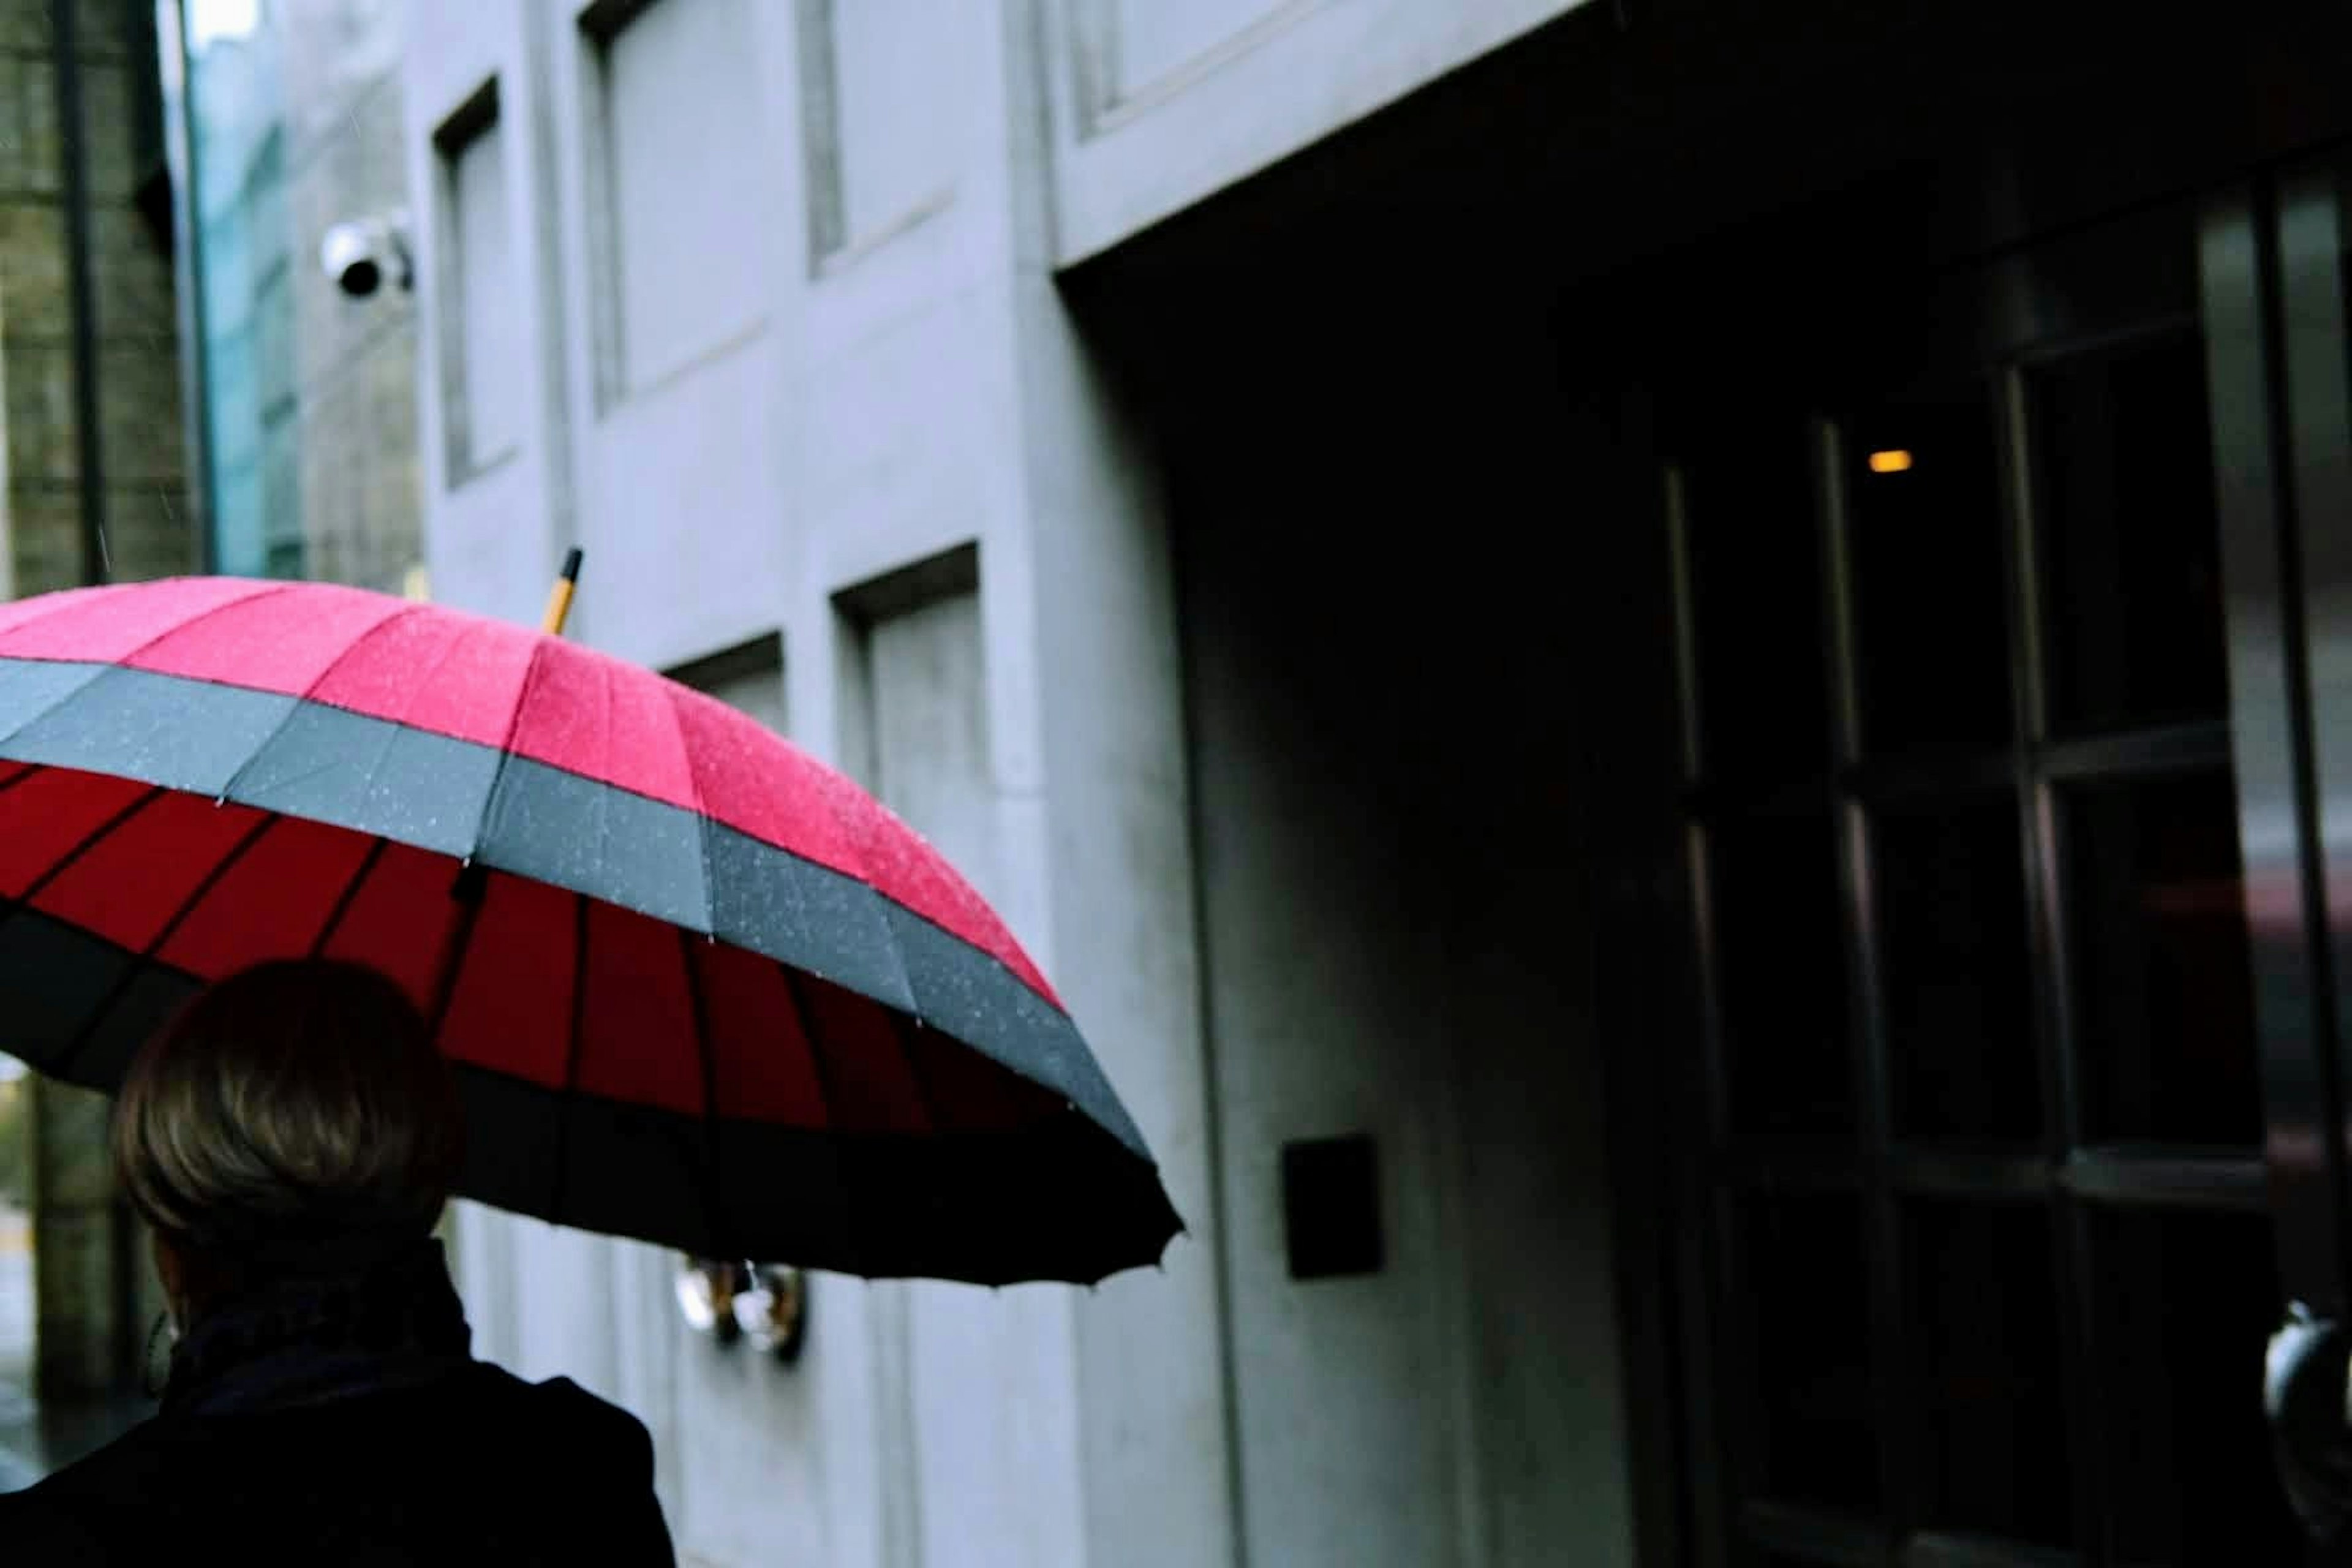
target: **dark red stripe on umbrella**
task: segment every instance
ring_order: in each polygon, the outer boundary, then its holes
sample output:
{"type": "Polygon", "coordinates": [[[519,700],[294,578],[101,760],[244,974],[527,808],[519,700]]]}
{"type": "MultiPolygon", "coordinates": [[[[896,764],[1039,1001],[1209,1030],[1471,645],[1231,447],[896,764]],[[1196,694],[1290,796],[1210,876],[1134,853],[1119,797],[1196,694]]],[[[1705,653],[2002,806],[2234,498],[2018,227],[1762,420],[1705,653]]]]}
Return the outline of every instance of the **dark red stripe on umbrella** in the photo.
{"type": "MultiPolygon", "coordinates": [[[[463,1192],[518,1212],[703,1253],[744,1252],[876,1276],[913,1274],[993,1282],[1042,1278],[1087,1279],[1155,1258],[1176,1226],[1149,1159],[1051,1088],[871,1001],[751,952],[680,932],[650,918],[495,871],[488,875],[444,1032],[467,1086],[471,1125],[497,1131],[471,1150],[463,1192]],[[647,1054],[648,1033],[692,1042],[683,1055],[647,1054]]],[[[111,807],[28,898],[0,906],[0,993],[11,997],[0,1045],[53,1077],[110,1089],[135,1050],[203,981],[267,957],[310,952],[365,958],[425,999],[459,906],[449,896],[457,861],[377,838],[105,779],[54,775],[111,807]],[[148,846],[189,813],[208,813],[214,867],[173,875],[166,892],[95,900],[90,868],[148,846]],[[144,945],[110,939],[84,922],[109,919],[144,945]],[[298,859],[320,874],[289,879],[283,867],[298,859]]],[[[10,790],[0,790],[0,838],[7,832],[10,790]]],[[[967,965],[987,961],[953,942],[967,965]]],[[[1064,1018],[1068,1050],[1084,1050],[1064,1018]]]]}
{"type": "Polygon", "coordinates": [[[857,788],[732,710],[645,672],[530,632],[346,589],[190,580],[0,607],[0,980],[13,994],[0,1045],[61,1078],[103,1087],[190,987],[264,959],[319,952],[373,964],[419,998],[481,1112],[466,1192],[543,1218],[709,1251],[754,1252],[825,1268],[977,1279],[1086,1278],[1155,1256],[1176,1226],[1142,1140],[1058,1002],[996,917],[944,860],[857,788]]]}

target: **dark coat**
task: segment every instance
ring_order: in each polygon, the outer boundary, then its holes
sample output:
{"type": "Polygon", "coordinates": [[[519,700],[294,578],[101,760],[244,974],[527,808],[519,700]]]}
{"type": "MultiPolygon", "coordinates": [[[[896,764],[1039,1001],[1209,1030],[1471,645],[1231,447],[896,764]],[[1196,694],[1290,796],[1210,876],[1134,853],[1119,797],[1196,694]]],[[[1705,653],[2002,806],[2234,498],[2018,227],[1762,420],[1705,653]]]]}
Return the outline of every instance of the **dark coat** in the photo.
{"type": "Polygon", "coordinates": [[[305,1281],[207,1317],[176,1354],[160,1413],[114,1443],[24,1492],[0,1497],[0,1562],[62,1568],[180,1561],[262,1565],[393,1564],[672,1568],[675,1557],[653,1486],[654,1455],[646,1429],[635,1418],[562,1379],[533,1385],[474,1359],[436,1249],[387,1284],[305,1281]]]}

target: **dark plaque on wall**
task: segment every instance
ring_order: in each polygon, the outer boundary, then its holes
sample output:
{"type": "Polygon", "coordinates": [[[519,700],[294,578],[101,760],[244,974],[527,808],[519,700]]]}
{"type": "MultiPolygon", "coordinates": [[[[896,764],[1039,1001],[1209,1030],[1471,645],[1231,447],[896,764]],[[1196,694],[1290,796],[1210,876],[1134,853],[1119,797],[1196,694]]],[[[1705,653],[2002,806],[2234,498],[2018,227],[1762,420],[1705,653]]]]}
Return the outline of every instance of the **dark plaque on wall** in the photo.
{"type": "Polygon", "coordinates": [[[1385,1266],[1377,1148],[1370,1134],[1288,1142],[1282,1149],[1282,1184],[1286,1237],[1290,1277],[1300,1280],[1376,1274],[1385,1266]]]}

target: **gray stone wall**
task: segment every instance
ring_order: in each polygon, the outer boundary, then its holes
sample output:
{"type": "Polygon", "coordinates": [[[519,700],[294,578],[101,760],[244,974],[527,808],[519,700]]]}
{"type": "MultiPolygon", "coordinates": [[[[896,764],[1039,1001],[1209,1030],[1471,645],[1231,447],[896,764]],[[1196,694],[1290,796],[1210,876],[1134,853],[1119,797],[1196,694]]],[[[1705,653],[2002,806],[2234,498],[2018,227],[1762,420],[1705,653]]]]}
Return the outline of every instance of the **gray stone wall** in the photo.
{"type": "MultiPolygon", "coordinates": [[[[70,261],[63,194],[65,179],[48,7],[45,0],[0,0],[0,397],[4,397],[7,588],[19,596],[71,585],[82,580],[80,459],[76,437],[70,261]]],[[[136,208],[134,63],[110,11],[89,8],[79,38],[98,344],[100,459],[109,553],[114,576],[137,579],[189,570],[198,555],[188,512],[171,258],[146,228],[136,208]]]]}
{"type": "MultiPolygon", "coordinates": [[[[55,56],[47,0],[0,0],[0,591],[17,597],[75,585],[84,580],[82,462],[77,426],[71,269],[55,56]]],[[[136,65],[111,8],[86,7],[77,49],[82,84],[99,398],[98,438],[108,564],[119,580],[190,571],[199,552],[188,503],[172,259],[137,211],[136,65]]],[[[113,1189],[106,1154],[107,1100],[94,1094],[47,1084],[29,1085],[38,1385],[47,1395],[68,1397],[116,1388],[132,1371],[126,1363],[139,1307],[152,1292],[139,1263],[140,1241],[113,1189]]]]}

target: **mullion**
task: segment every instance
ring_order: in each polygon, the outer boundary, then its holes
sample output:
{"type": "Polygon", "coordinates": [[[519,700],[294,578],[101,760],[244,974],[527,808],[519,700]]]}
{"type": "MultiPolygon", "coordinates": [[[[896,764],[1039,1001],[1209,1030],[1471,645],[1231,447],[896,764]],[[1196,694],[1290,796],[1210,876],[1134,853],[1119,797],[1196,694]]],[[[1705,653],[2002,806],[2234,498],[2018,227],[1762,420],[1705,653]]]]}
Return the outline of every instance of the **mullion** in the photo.
{"type": "Polygon", "coordinates": [[[2077,783],[2099,780],[2147,778],[2173,773],[2220,771],[2231,764],[2232,725],[2227,718],[2138,728],[2116,733],[2043,740],[2035,749],[2035,762],[2042,778],[2077,783]]]}
{"type": "MultiPolygon", "coordinates": [[[[1840,787],[1838,805],[1842,934],[1848,963],[1853,1069],[1864,1218],[1864,1246],[1882,1464],[1883,1510],[1891,1544],[1912,1528],[1919,1514],[1918,1452],[1901,1252],[1899,1198],[1892,1183],[1893,1087],[1882,983],[1872,840],[1864,802],[1850,786],[1840,787]]],[[[1863,752],[1863,718],[1851,537],[1844,489],[1843,432],[1835,421],[1822,418],[1813,424],[1816,514],[1826,578],[1825,607],[1832,660],[1832,703],[1834,756],[1843,779],[1859,765],[1863,752]]]]}
{"type": "MultiPolygon", "coordinates": [[[[2008,563],[2012,689],[2017,737],[2015,777],[2027,910],[2031,976],[2042,1086],[2043,1154],[2053,1171],[2064,1163],[2083,1137],[2082,1088],[2074,1055],[2074,1004],[2054,785],[2046,769],[2050,731],[2050,637],[2042,591],[2042,542],[2025,368],[2013,360],[1995,369],[1991,388],[1999,411],[1997,447],[2008,514],[2000,531],[2008,563]]],[[[2104,1476],[2097,1426],[2098,1393],[2094,1369],[2096,1330],[2092,1293],[2096,1277],[2089,1213],[2061,1185],[2051,1203],[2053,1281],[2063,1322],[2061,1339],[2077,1542],[2095,1560],[2105,1533],[2104,1476]]]]}
{"type": "MultiPolygon", "coordinates": [[[[1750,1299],[1741,1286],[1732,1192],[1713,1175],[1728,1136],[1729,1110],[1706,823],[1685,804],[1682,836],[1697,996],[1696,1047],[1701,1118],[1700,1145],[1681,1162],[1702,1202],[1701,1234],[1686,1254],[1701,1270],[1688,1297],[1696,1310],[1683,1330],[1696,1360],[1691,1434],[1698,1467],[1717,1481],[1706,1510],[1714,1522],[1698,1532],[1706,1568],[1722,1568],[1730,1552],[1723,1522],[1736,1516],[1763,1424],[1759,1397],[1752,1376],[1722,1377],[1724,1368],[1747,1368],[1753,1358],[1737,1355],[1724,1303],[1750,1299]],[[1729,1419],[1703,1419],[1720,1412],[1737,1412],[1729,1419]]],[[[1680,468],[1667,464],[1662,475],[1675,623],[1680,755],[1685,795],[1696,784],[1705,765],[1695,588],[1690,568],[1685,488],[1680,468]]]]}
{"type": "MultiPolygon", "coordinates": [[[[2272,470],[2294,460],[2291,485],[2244,481],[2263,468],[2249,464],[2223,506],[2224,571],[2259,582],[2265,566],[2277,570],[2281,638],[2291,650],[2284,701],[2268,704],[2272,725],[2285,718],[2285,742],[2272,752],[2290,757],[2305,916],[2302,968],[2308,976],[2319,1104],[2289,1109],[2294,1121],[2321,1134],[2330,1197],[2316,1238],[2288,1241],[2326,1259],[2322,1273],[2335,1287],[2323,1298],[2303,1279],[2291,1287],[2323,1311],[2341,1308],[2347,1293],[2342,1240],[2352,1219],[2352,1179],[2343,1131],[2347,1093],[2345,1043],[2346,935],[2352,926],[2327,874],[2328,783],[2345,776],[2344,706],[2333,685],[2312,679],[2314,627],[2323,635],[2331,620],[2329,603],[2352,567],[2339,530],[2307,521],[2339,518],[2352,489],[2346,442],[2352,428],[2352,383],[2341,352],[2347,331],[2344,259],[2347,220],[2338,182],[2340,156],[2285,178],[2273,194],[2264,225],[2269,243],[2255,245],[2258,270],[2266,250],[2268,276],[2267,332],[2273,391],[2272,470]],[[2240,517],[2257,524],[2267,516],[2279,546],[2266,556],[2258,548],[2262,530],[2239,526],[2240,517]],[[2317,448],[2290,453],[2281,441],[2283,423],[2317,448]],[[2300,257],[2326,257],[2325,266],[2299,265],[2300,257]]],[[[2266,1054],[2286,1045],[2289,1032],[2263,1020],[2266,1054]]],[[[2234,623],[2232,642],[2252,646],[2234,623]]]]}
{"type": "Polygon", "coordinates": [[[2179,1151],[2132,1146],[2078,1147],[2056,1173],[2059,1183],[2082,1206],[2267,1215],[2271,1203],[2268,1169],[2259,1152],[2179,1151]]]}
{"type": "Polygon", "coordinates": [[[1898,1140],[1892,1154],[1892,1178],[1898,1192],[1906,1197],[1942,1198],[1996,1203],[2041,1202],[2059,1188],[2059,1174],[2038,1151],[1975,1146],[1945,1141],[1898,1140]]]}

